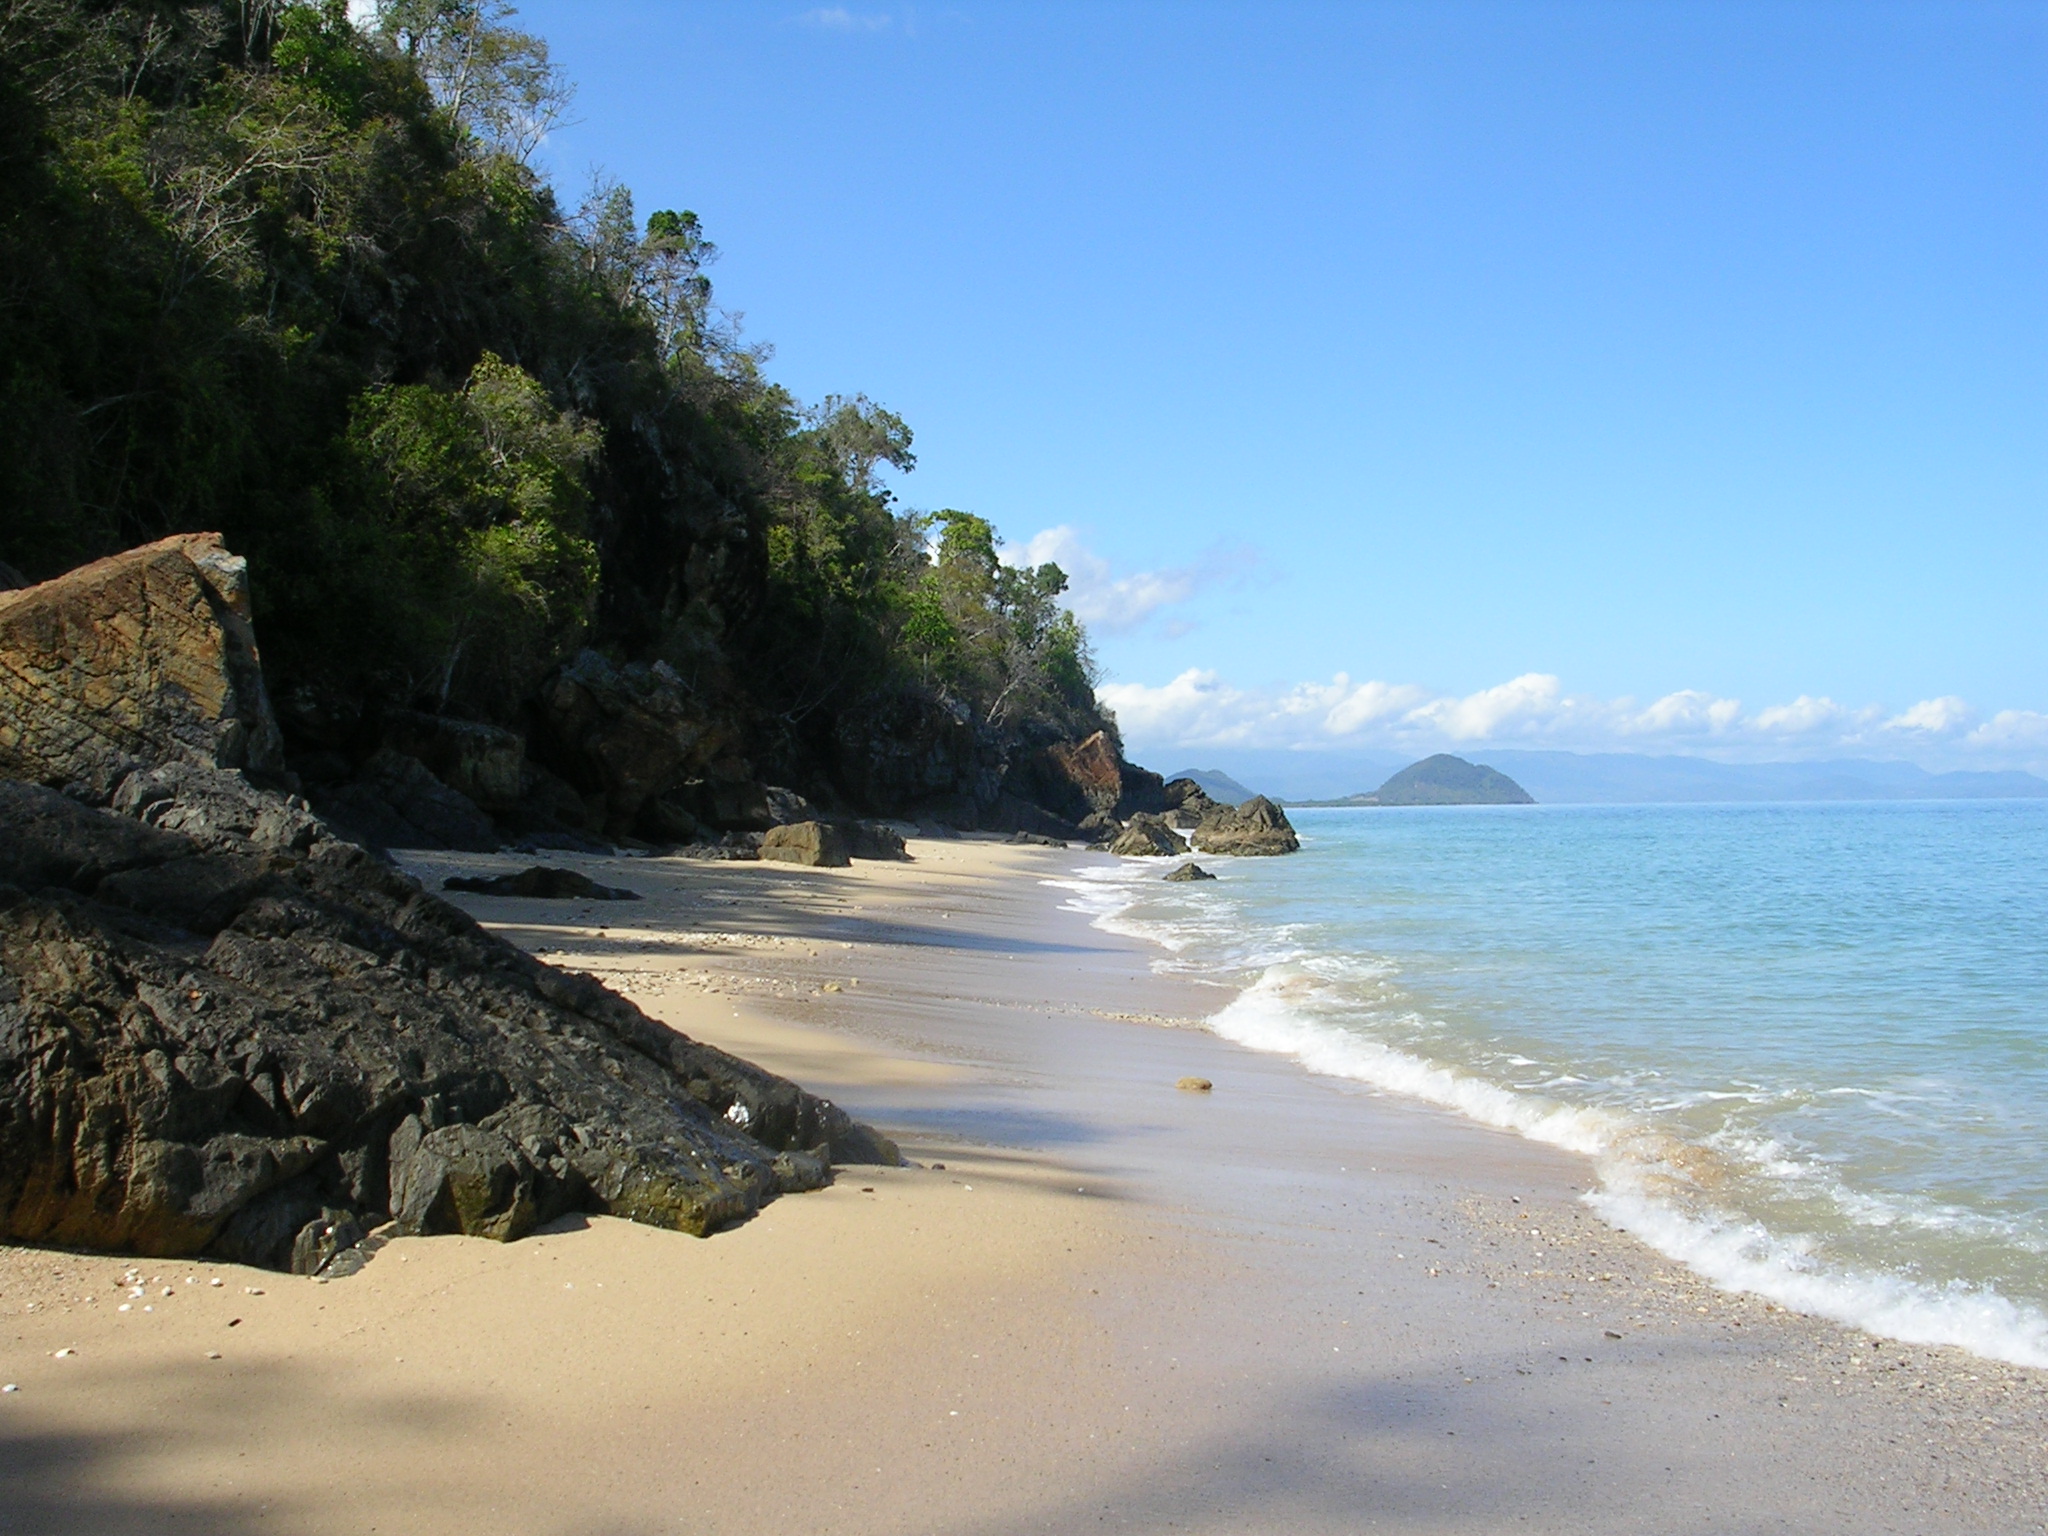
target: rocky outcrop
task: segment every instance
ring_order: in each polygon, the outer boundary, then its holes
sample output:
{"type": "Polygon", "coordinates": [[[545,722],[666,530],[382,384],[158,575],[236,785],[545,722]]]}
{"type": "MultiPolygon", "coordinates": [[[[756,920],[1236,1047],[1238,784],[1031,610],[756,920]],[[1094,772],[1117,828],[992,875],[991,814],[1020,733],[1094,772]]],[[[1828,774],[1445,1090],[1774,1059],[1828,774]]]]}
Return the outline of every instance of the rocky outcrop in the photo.
{"type": "Polygon", "coordinates": [[[308,789],[312,805],[344,835],[371,848],[451,849],[478,852],[493,852],[503,844],[494,822],[474,801],[444,783],[418,759],[386,747],[378,750],[344,783],[308,789]]]}
{"type": "Polygon", "coordinates": [[[1136,814],[1160,814],[1171,808],[1160,776],[1124,761],[1119,747],[1107,733],[1099,731],[1078,742],[1055,743],[1025,759],[1010,775],[1009,783],[1016,794],[1075,823],[1084,823],[1092,814],[1124,820],[1136,814]]]}
{"type": "Polygon", "coordinates": [[[755,781],[737,749],[737,734],[714,719],[693,697],[680,675],[663,662],[617,666],[596,651],[585,650],[555,672],[542,687],[538,701],[537,755],[585,798],[593,829],[673,840],[694,835],[699,825],[760,830],[772,824],[767,788],[755,781]]]}
{"type": "Polygon", "coordinates": [[[1110,846],[1109,850],[1113,855],[1129,857],[1174,856],[1187,853],[1188,845],[1159,816],[1140,813],[1131,818],[1122,832],[1110,846]]]}
{"type": "Polygon", "coordinates": [[[902,833],[885,823],[870,821],[850,821],[839,824],[850,858],[870,861],[909,862],[911,858],[902,833]]]}
{"type": "Polygon", "coordinates": [[[844,834],[839,826],[829,822],[813,820],[772,827],[763,835],[758,854],[762,860],[818,867],[846,867],[850,862],[851,854],[844,834]]]}
{"type": "Polygon", "coordinates": [[[929,817],[969,826],[979,825],[1002,794],[1005,767],[997,743],[987,740],[964,705],[902,692],[885,697],[840,718],[832,738],[831,774],[849,803],[868,811],[889,816],[929,817]]]}
{"type": "Polygon", "coordinates": [[[1282,809],[1264,796],[1257,796],[1236,807],[1211,806],[1191,835],[1191,844],[1199,852],[1232,855],[1276,855],[1297,852],[1300,841],[1282,809]]]}
{"type": "Polygon", "coordinates": [[[102,802],[129,772],[174,763],[274,774],[283,771],[282,742],[265,692],[250,615],[246,562],[226,551],[217,534],[199,533],[162,540],[89,565],[42,584],[0,593],[0,775],[75,790],[102,802]]]}
{"type": "Polygon", "coordinates": [[[130,814],[92,809],[42,786],[0,782],[0,1234],[12,1239],[167,1256],[205,1252],[278,1267],[329,1263],[349,1234],[393,1216],[405,1232],[463,1232],[509,1240],[567,1210],[607,1212],[700,1235],[744,1218],[781,1192],[822,1183],[832,1160],[896,1160],[891,1144],[791,1083],[661,1026],[590,978],[553,969],[485,932],[461,912],[322,827],[307,811],[232,774],[183,768],[113,793],[130,814]]]}
{"type": "Polygon", "coordinates": [[[524,739],[514,732],[486,724],[405,710],[392,710],[383,715],[383,745],[422,763],[440,782],[492,816],[517,812],[532,791],[524,739]]]}

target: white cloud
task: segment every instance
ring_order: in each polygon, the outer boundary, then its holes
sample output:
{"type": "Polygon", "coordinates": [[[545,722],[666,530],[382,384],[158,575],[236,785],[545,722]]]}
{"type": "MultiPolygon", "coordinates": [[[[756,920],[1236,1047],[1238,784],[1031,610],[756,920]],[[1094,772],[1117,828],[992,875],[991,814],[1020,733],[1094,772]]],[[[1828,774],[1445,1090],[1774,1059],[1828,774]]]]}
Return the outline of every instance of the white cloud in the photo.
{"type": "Polygon", "coordinates": [[[1965,701],[1955,696],[1944,696],[1919,702],[1883,723],[1883,730],[1917,732],[1932,735],[1950,735],[1970,725],[1975,720],[1975,713],[1965,701]]]}
{"type": "Polygon", "coordinates": [[[1559,678],[1545,674],[1526,674],[1502,684],[1459,698],[1439,698],[1412,710],[1404,718],[1407,723],[1430,727],[1446,739],[1455,742],[1494,740],[1506,735],[1521,735],[1555,717],[1570,704],[1562,699],[1559,678]]]}
{"type": "Polygon", "coordinates": [[[1998,712],[1970,733],[1965,740],[1969,745],[1995,748],[2005,747],[2048,751],[2048,715],[2040,712],[2008,709],[1998,712]]]}
{"type": "Polygon", "coordinates": [[[1212,746],[1291,748],[1382,746],[1418,752],[1510,745],[1581,751],[1702,751],[1725,757],[1938,754],[1929,767],[2048,766],[2048,714],[2007,709],[1969,730],[1976,711],[1953,695],[1924,701],[1893,715],[1874,705],[1853,709],[1824,696],[1805,695],[1746,714],[1740,701],[1697,690],[1674,691],[1649,704],[1570,693],[1554,674],[1530,673],[1465,695],[1437,694],[1416,686],[1336,675],[1330,680],[1269,689],[1236,688],[1212,670],[1189,669],[1162,686],[1112,682],[1098,691],[1116,713],[1127,740],[1146,752],[1212,746]]]}
{"type": "MultiPolygon", "coordinates": [[[[1087,547],[1078,531],[1069,525],[1060,525],[1035,534],[1021,546],[1003,552],[1005,562],[1024,566],[1055,562],[1070,579],[1065,602],[1088,627],[1108,635],[1134,631],[1160,611],[1186,602],[1202,589],[1241,576],[1257,559],[1249,551],[1219,548],[1206,552],[1195,565],[1137,572],[1119,577],[1109,562],[1087,547]]],[[[1177,620],[1180,633],[1186,634],[1192,626],[1177,620]]]]}
{"type": "Polygon", "coordinates": [[[1618,728],[1625,734],[1660,735],[1723,735],[1740,720],[1741,709],[1740,700],[1719,697],[1697,690],[1680,690],[1664,696],[1642,710],[1622,720],[1618,728]]]}

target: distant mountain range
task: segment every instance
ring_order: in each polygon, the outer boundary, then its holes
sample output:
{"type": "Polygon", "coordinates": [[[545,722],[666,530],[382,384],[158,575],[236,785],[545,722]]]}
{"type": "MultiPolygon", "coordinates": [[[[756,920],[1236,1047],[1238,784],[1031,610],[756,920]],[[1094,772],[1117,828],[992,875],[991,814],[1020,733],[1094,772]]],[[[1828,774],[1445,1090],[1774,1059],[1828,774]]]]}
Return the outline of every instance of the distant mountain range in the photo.
{"type": "MultiPolygon", "coordinates": [[[[1933,773],[1907,763],[1853,759],[1732,765],[1694,757],[1488,749],[1479,756],[1542,803],[1639,803],[2022,798],[2048,798],[2048,779],[2021,771],[1933,773]]],[[[1189,776],[1213,775],[1228,782],[1236,800],[1257,791],[1294,804],[1362,795],[1413,761],[1405,753],[1368,749],[1356,751],[1242,751],[1218,756],[1222,766],[1189,776]]],[[[1214,799],[1226,797],[1204,786],[1214,799]]]]}

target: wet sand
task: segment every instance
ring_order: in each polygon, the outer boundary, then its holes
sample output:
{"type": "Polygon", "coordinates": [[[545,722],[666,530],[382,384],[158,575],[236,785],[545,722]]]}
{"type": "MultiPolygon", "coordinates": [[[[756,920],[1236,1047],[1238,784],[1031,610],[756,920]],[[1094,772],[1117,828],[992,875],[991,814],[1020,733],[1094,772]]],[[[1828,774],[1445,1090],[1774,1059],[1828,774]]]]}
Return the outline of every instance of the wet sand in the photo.
{"type": "MultiPolygon", "coordinates": [[[[902,1140],[913,1168],[844,1170],[833,1189],[779,1201],[748,1226],[704,1241],[593,1218],[508,1247],[452,1237],[384,1242],[361,1275],[329,1284],[224,1266],[144,1261],[130,1286],[124,1260],[0,1248],[0,1436],[0,1532],[731,1532],[1291,1531],[2023,1531],[2048,1529],[2048,1380],[2039,1373],[1891,1343],[1715,1291],[1584,1211],[1578,1159],[1220,1041],[1198,1026],[1228,995],[1154,973],[1142,947],[1095,931],[1044,883],[1096,854],[927,840],[913,864],[840,869],[548,856],[650,898],[621,905],[459,897],[477,917],[557,963],[593,971],[656,1016],[824,1091],[902,1140]]],[[[522,858],[421,855],[405,860],[423,878],[521,867],[522,858]]]]}

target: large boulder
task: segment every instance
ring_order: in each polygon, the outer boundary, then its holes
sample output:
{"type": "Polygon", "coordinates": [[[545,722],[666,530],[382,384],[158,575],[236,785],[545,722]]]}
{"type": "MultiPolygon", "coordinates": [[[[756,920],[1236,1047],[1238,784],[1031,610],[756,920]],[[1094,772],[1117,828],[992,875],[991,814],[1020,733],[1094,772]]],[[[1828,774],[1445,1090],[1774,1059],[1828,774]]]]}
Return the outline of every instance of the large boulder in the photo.
{"type": "Polygon", "coordinates": [[[838,825],[828,822],[812,820],[773,827],[764,834],[759,847],[759,856],[763,861],[784,862],[817,867],[844,867],[849,864],[851,855],[846,836],[838,825]]]}
{"type": "Polygon", "coordinates": [[[1109,850],[1114,855],[1128,857],[1175,856],[1188,852],[1188,844],[1157,815],[1138,813],[1132,817],[1118,837],[1111,844],[1109,850]]]}
{"type": "Polygon", "coordinates": [[[1256,796],[1235,807],[1213,806],[1205,813],[1189,839],[1199,852],[1230,855],[1280,855],[1299,850],[1299,839],[1280,806],[1263,796],[1256,796]]]}
{"type": "Polygon", "coordinates": [[[283,770],[281,739],[265,692],[250,614],[246,561],[227,552],[216,533],[172,537],[86,566],[39,585],[0,593],[0,776],[69,788],[100,801],[131,771],[174,763],[275,774],[283,770]]]}
{"type": "Polygon", "coordinates": [[[0,1238],[167,1256],[205,1252],[278,1267],[328,1264],[346,1233],[396,1216],[405,1230],[513,1238],[564,1210],[606,1212],[701,1235],[745,1217],[782,1191],[814,1187],[830,1160],[895,1161],[891,1144],[795,1085],[658,1024],[589,977],[555,970],[486,932],[460,911],[237,774],[115,791],[142,819],[84,806],[40,785],[0,783],[0,1238]]]}

